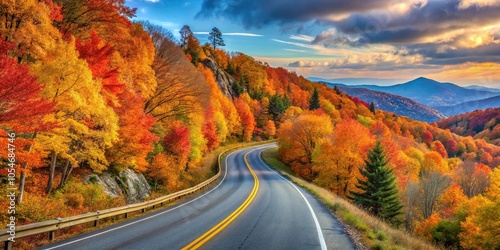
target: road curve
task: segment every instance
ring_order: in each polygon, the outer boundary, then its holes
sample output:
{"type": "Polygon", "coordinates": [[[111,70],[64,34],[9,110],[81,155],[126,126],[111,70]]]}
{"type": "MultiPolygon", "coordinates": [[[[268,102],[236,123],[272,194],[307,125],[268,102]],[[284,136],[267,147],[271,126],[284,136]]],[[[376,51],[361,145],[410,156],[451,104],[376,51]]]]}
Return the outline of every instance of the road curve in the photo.
{"type": "Polygon", "coordinates": [[[187,246],[196,246],[191,242],[200,242],[200,237],[208,232],[216,232],[202,239],[200,249],[355,249],[352,243],[337,220],[333,217],[327,208],[311,195],[302,189],[297,187],[268,167],[260,158],[260,153],[275,144],[270,144],[237,150],[226,157],[221,182],[209,190],[173,206],[121,223],[45,246],[39,249],[94,249],[181,249],[187,246]],[[250,168],[245,164],[245,158],[250,168]]]}

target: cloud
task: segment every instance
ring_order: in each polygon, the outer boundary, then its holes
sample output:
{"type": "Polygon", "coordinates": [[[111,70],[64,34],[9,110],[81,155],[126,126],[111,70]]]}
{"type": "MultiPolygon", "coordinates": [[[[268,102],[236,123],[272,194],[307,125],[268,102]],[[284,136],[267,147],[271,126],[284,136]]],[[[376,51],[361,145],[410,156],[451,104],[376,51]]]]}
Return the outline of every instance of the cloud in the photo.
{"type": "Polygon", "coordinates": [[[292,52],[304,53],[308,52],[305,50],[291,49],[289,49],[285,48],[284,50],[292,52]]]}
{"type": "Polygon", "coordinates": [[[289,38],[293,40],[296,40],[308,42],[312,42],[314,39],[315,38],[310,36],[304,35],[291,35],[289,38]]]}
{"type": "Polygon", "coordinates": [[[474,6],[479,8],[492,6],[496,6],[500,5],[500,1],[496,0],[462,0],[459,5],[460,10],[461,9],[465,9],[474,6]]]}
{"type": "Polygon", "coordinates": [[[144,0],[147,2],[156,3],[160,2],[160,0],[144,0]]]}
{"type": "Polygon", "coordinates": [[[375,1],[357,0],[321,0],[295,1],[291,5],[289,0],[204,0],[201,9],[196,16],[200,18],[221,17],[241,24],[246,28],[261,28],[271,25],[278,26],[282,31],[290,34],[288,39],[271,39],[276,42],[298,48],[282,48],[288,51],[311,51],[311,57],[332,57],[328,61],[306,60],[290,60],[286,66],[304,70],[328,69],[333,70],[343,69],[380,70],[433,70],[446,66],[474,63],[500,63],[500,0],[379,0],[375,1]],[[313,36],[303,35],[304,32],[313,36]]]}
{"type": "Polygon", "coordinates": [[[204,0],[201,9],[196,17],[207,17],[220,16],[239,21],[247,28],[260,28],[265,25],[275,23],[280,25],[297,22],[305,22],[313,20],[319,17],[335,14],[342,14],[357,11],[367,11],[378,8],[383,8],[391,4],[399,2],[399,0],[383,0],[377,1],[355,0],[346,1],[344,0],[321,0],[295,1],[291,5],[289,0],[204,0]]]}
{"type": "MultiPolygon", "coordinates": [[[[222,33],[223,35],[230,36],[238,36],[255,37],[261,37],[264,35],[251,33],[237,32],[228,32],[226,33],[222,33]]],[[[194,34],[201,35],[209,35],[209,32],[193,32],[194,34]]]]}

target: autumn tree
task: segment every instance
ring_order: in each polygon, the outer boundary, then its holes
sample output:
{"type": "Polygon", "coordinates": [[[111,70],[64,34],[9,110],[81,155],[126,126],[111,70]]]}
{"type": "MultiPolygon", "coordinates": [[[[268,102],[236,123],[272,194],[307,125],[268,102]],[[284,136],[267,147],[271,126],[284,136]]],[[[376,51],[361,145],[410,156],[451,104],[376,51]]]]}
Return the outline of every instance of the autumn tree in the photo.
{"type": "Polygon", "coordinates": [[[276,130],[275,123],[271,120],[267,120],[267,121],[264,128],[264,134],[268,137],[266,138],[271,138],[275,136],[276,134],[276,130]]]}
{"type": "MultiPolygon", "coordinates": [[[[319,144],[314,151],[313,168],[318,174],[314,182],[319,185],[328,188],[337,195],[345,197],[351,191],[356,191],[357,177],[361,178],[359,171],[359,167],[363,165],[366,152],[374,145],[375,140],[367,128],[355,120],[343,120],[341,123],[337,124],[332,137],[328,137],[319,144]]],[[[318,129],[322,130],[326,129],[319,126],[318,129]]]]}
{"type": "MultiPolygon", "coordinates": [[[[32,150],[35,138],[38,132],[47,130],[58,124],[49,124],[42,119],[47,115],[53,112],[54,104],[41,97],[41,93],[42,87],[32,75],[26,65],[19,65],[16,60],[7,56],[8,51],[13,48],[13,44],[4,41],[0,41],[0,80],[0,116],[0,142],[7,146],[7,136],[3,133],[12,132],[17,134],[16,146],[19,146],[16,151],[16,161],[21,164],[20,172],[21,172],[19,189],[20,193],[17,202],[22,203],[26,177],[32,167],[41,165],[41,159],[44,155],[32,150]],[[23,144],[28,146],[27,148],[22,146],[23,144]]],[[[7,155],[0,154],[1,157],[7,158],[7,155]]]]}
{"type": "Polygon", "coordinates": [[[148,177],[152,179],[154,184],[153,189],[157,191],[158,189],[158,183],[168,189],[167,190],[171,192],[176,190],[181,185],[180,180],[180,176],[183,171],[183,166],[179,164],[175,156],[168,154],[161,153],[154,156],[153,160],[149,168],[147,173],[148,177]]]}
{"type": "Polygon", "coordinates": [[[186,48],[186,47],[188,43],[188,39],[192,36],[193,36],[193,33],[188,25],[184,25],[180,30],[179,32],[180,34],[180,44],[182,48],[186,48]]]}
{"type": "Polygon", "coordinates": [[[0,41],[0,79],[3,79],[0,83],[0,124],[6,125],[17,132],[35,132],[43,127],[43,117],[48,114],[51,113],[54,105],[47,100],[41,97],[42,86],[37,82],[36,78],[31,75],[27,66],[18,64],[16,60],[7,56],[8,51],[12,49],[14,45],[4,41],[0,41]]]}
{"type": "Polygon", "coordinates": [[[101,84],[93,79],[92,74],[83,60],[79,59],[73,41],[68,42],[62,41],[52,50],[47,51],[47,56],[32,67],[33,72],[44,85],[42,95],[56,103],[54,114],[45,119],[62,125],[50,131],[39,133],[38,140],[50,154],[49,177],[46,192],[51,193],[56,163],[61,159],[63,166],[63,180],[66,180],[74,167],[87,166],[98,174],[107,168],[108,163],[105,156],[105,150],[113,145],[118,138],[118,119],[115,112],[105,104],[105,100],[100,93],[101,84]],[[89,87],[95,91],[88,91],[89,87]]]}
{"type": "Polygon", "coordinates": [[[163,140],[163,147],[166,153],[176,157],[176,163],[184,168],[185,168],[188,161],[191,148],[192,145],[189,139],[190,131],[188,127],[184,125],[181,121],[175,121],[170,124],[170,130],[165,136],[163,140]]]}
{"type": "Polygon", "coordinates": [[[313,157],[313,153],[316,147],[322,140],[333,132],[333,126],[326,115],[319,115],[307,113],[304,113],[292,121],[285,121],[281,126],[277,134],[279,148],[278,152],[285,163],[291,164],[292,170],[299,174],[302,177],[309,180],[313,180],[316,176],[312,168],[313,157]]]}
{"type": "Polygon", "coordinates": [[[428,218],[434,212],[436,206],[436,202],[443,193],[451,184],[451,178],[447,175],[443,174],[436,170],[425,170],[422,174],[420,182],[420,187],[422,191],[421,202],[420,200],[422,211],[424,218],[428,218]]]}
{"type": "Polygon", "coordinates": [[[239,98],[235,98],[234,101],[234,105],[241,119],[241,124],[243,128],[242,135],[243,139],[246,141],[250,141],[252,137],[252,135],[256,125],[254,116],[250,109],[249,105],[239,98]]]}
{"type": "Polygon", "coordinates": [[[476,195],[483,193],[489,185],[489,176],[492,170],[487,166],[483,164],[477,164],[471,161],[466,161],[454,170],[454,178],[457,183],[463,191],[465,195],[470,198],[476,195]]]}
{"type": "Polygon", "coordinates": [[[115,32],[120,32],[121,28],[130,28],[131,22],[127,19],[134,17],[137,9],[125,6],[125,0],[58,0],[56,1],[62,5],[62,20],[55,23],[64,35],[72,34],[80,38],[86,38],[90,31],[99,27],[108,31],[111,35],[115,32]]]}
{"type": "Polygon", "coordinates": [[[376,216],[388,221],[395,222],[396,217],[401,214],[402,205],[399,200],[398,194],[398,190],[396,186],[396,178],[392,170],[387,165],[388,161],[379,140],[376,144],[368,153],[368,160],[365,160],[365,168],[360,168],[359,171],[363,177],[362,179],[358,178],[358,184],[355,186],[361,190],[361,192],[351,191],[351,198],[354,202],[367,210],[376,216]]]}
{"type": "MultiPolygon", "coordinates": [[[[46,51],[54,48],[54,44],[60,36],[59,32],[56,28],[52,26],[51,11],[47,6],[53,1],[43,1],[33,0],[19,1],[4,1],[0,2],[0,28],[0,40],[12,43],[14,46],[10,53],[16,57],[18,62],[23,63],[27,61],[32,62],[43,57],[46,51]]],[[[54,14],[55,19],[60,15],[60,10],[58,14],[54,14]]]]}
{"type": "Polygon", "coordinates": [[[224,40],[223,40],[221,31],[216,27],[215,26],[209,34],[208,39],[214,50],[218,47],[225,46],[224,40]]]}
{"type": "Polygon", "coordinates": [[[153,65],[157,86],[152,96],[146,100],[144,107],[145,113],[153,115],[158,121],[173,119],[193,113],[203,114],[202,106],[206,106],[208,89],[201,74],[187,61],[182,50],[173,42],[171,33],[163,28],[146,22],[142,24],[151,37],[155,46],[155,57],[153,65]]]}
{"type": "Polygon", "coordinates": [[[434,141],[434,137],[430,131],[426,130],[422,132],[421,137],[423,143],[427,144],[427,146],[430,146],[433,141],[434,141]]]}

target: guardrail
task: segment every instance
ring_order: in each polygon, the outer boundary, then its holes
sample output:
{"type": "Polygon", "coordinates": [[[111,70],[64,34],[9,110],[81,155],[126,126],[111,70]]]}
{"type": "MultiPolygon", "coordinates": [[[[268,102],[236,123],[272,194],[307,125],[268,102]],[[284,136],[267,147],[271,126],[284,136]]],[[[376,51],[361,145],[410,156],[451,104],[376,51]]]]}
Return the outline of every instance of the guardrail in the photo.
{"type": "MultiPolygon", "coordinates": [[[[49,233],[49,240],[53,241],[57,230],[93,221],[95,226],[99,226],[99,220],[115,216],[124,215],[124,218],[127,218],[129,213],[140,211],[144,213],[148,208],[154,208],[170,202],[201,190],[209,185],[220,177],[222,170],[222,165],[221,156],[225,153],[243,146],[237,146],[224,151],[218,155],[218,171],[216,175],[205,181],[195,186],[178,192],[139,203],[132,204],[124,206],[91,212],[84,214],[40,222],[18,226],[15,229],[15,239],[45,233],[49,233]]],[[[0,241],[5,242],[5,250],[12,250],[12,241],[8,240],[10,236],[8,228],[0,230],[0,241]]]]}

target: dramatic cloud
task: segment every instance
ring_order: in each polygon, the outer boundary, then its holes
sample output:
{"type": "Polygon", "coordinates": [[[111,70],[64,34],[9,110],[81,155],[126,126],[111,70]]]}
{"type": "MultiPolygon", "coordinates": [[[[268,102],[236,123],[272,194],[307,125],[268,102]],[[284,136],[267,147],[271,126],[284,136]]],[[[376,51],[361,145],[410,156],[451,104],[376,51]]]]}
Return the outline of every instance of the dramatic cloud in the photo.
{"type": "MultiPolygon", "coordinates": [[[[289,39],[273,40],[286,46],[287,51],[300,53],[305,50],[318,58],[332,57],[327,61],[291,59],[286,65],[293,68],[311,69],[316,68],[333,70],[338,69],[367,70],[417,70],[437,70],[444,67],[461,67],[465,65],[474,64],[475,70],[482,65],[500,65],[500,0],[379,0],[375,1],[357,0],[317,0],[299,1],[281,0],[204,0],[197,17],[208,17],[217,16],[241,23],[246,28],[261,28],[267,25],[273,25],[279,27],[281,31],[291,33],[289,39]],[[298,48],[288,48],[293,45],[298,48]]],[[[448,73],[454,71],[447,68],[448,73]]]]}
{"type": "Polygon", "coordinates": [[[291,4],[291,0],[204,0],[200,11],[196,16],[203,17],[222,16],[231,19],[240,21],[247,29],[253,27],[260,28],[268,24],[276,23],[282,25],[295,22],[305,22],[315,20],[319,17],[324,17],[334,14],[343,14],[352,12],[367,11],[374,9],[383,8],[399,2],[399,0],[367,1],[365,0],[319,0],[295,1],[291,4]]]}

